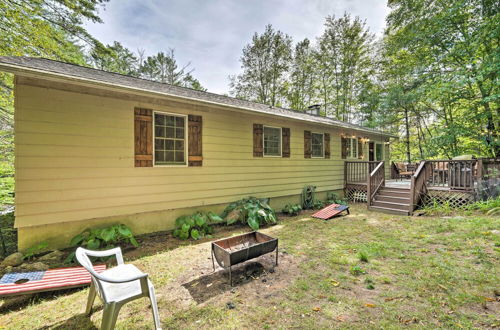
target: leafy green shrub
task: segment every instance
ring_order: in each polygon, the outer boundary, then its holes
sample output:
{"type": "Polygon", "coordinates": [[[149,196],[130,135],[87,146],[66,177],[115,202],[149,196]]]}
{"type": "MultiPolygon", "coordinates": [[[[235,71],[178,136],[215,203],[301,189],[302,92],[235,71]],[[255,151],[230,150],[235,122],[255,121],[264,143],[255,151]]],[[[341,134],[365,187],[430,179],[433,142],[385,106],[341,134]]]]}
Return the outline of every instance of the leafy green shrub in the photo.
{"type": "Polygon", "coordinates": [[[198,212],[190,216],[182,216],[176,219],[176,228],[173,233],[174,236],[184,240],[190,238],[197,240],[204,236],[212,234],[214,230],[211,225],[215,224],[222,223],[224,220],[216,214],[210,211],[206,214],[201,212],[198,212]]]}
{"type": "Polygon", "coordinates": [[[325,203],[323,201],[319,200],[315,200],[313,204],[313,209],[320,209],[324,207],[325,205],[325,203]]]}
{"type": "Polygon", "coordinates": [[[464,210],[468,210],[475,211],[475,210],[480,211],[484,213],[488,213],[489,211],[494,210],[500,208],[500,195],[499,197],[493,198],[488,199],[484,201],[478,201],[474,203],[469,204],[462,207],[464,210]]]}
{"type": "Polygon", "coordinates": [[[288,214],[290,216],[294,216],[299,214],[302,209],[301,205],[297,204],[286,204],[282,211],[284,214],[288,214]]]}
{"type": "Polygon", "coordinates": [[[425,206],[422,210],[423,211],[427,214],[432,215],[450,215],[455,211],[457,211],[447,202],[443,203],[439,203],[436,199],[433,199],[431,203],[425,206]]]}
{"type": "Polygon", "coordinates": [[[26,249],[23,258],[25,260],[30,260],[37,254],[41,252],[47,248],[48,247],[48,243],[46,240],[35,245],[30,247],[31,248],[26,249]]]}
{"type": "Polygon", "coordinates": [[[327,192],[326,204],[330,205],[331,204],[337,204],[344,205],[347,203],[342,199],[334,192],[327,192]]]}
{"type": "Polygon", "coordinates": [[[239,221],[244,224],[248,224],[253,230],[258,230],[261,225],[266,223],[269,224],[274,224],[278,221],[275,212],[268,204],[269,199],[260,199],[253,197],[248,197],[232,203],[227,206],[221,215],[225,220],[228,226],[239,221]]]}
{"type": "MultiPolygon", "coordinates": [[[[87,229],[82,232],[71,239],[70,245],[74,247],[78,246],[82,246],[92,250],[105,250],[110,249],[121,243],[129,243],[135,247],[140,246],[134,237],[130,228],[123,224],[118,225],[113,225],[108,227],[100,228],[87,229]]],[[[75,258],[75,252],[71,252],[66,259],[66,262],[72,262],[75,258]]]]}
{"type": "Polygon", "coordinates": [[[426,214],[433,215],[450,215],[456,213],[460,213],[466,211],[479,211],[488,215],[500,214],[500,196],[495,198],[491,198],[484,201],[479,201],[472,203],[456,208],[451,206],[448,202],[442,203],[438,203],[438,200],[433,200],[431,204],[426,206],[422,209],[426,214]]]}

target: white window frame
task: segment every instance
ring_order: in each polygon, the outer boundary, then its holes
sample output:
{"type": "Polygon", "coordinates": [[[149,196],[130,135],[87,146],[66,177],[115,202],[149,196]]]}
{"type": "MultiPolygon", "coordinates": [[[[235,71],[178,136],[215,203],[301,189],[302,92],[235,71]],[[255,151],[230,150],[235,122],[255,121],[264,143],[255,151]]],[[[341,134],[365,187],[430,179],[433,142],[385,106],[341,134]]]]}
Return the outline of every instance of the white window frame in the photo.
{"type": "Polygon", "coordinates": [[[282,156],[282,151],[283,147],[282,142],[282,127],[278,127],[266,125],[263,125],[262,138],[263,157],[277,158],[281,158],[282,156]],[[279,137],[280,139],[279,151],[279,155],[266,155],[265,152],[265,147],[264,143],[265,137],[265,130],[266,126],[268,128],[279,129],[280,131],[279,137]]]}
{"type": "Polygon", "coordinates": [[[324,133],[316,132],[311,132],[311,158],[322,159],[320,158],[325,158],[325,146],[324,133]],[[313,147],[312,149],[313,134],[323,135],[322,136],[322,156],[313,156],[313,147]]]}
{"type": "Polygon", "coordinates": [[[359,152],[358,147],[358,139],[355,137],[350,137],[346,139],[350,140],[349,141],[349,153],[347,156],[348,159],[358,159],[359,152]],[[353,151],[353,147],[354,143],[356,146],[356,154],[354,155],[352,155],[353,151]]]}
{"type": "Polygon", "coordinates": [[[153,111],[153,132],[152,136],[153,140],[152,142],[153,150],[153,167],[188,167],[189,162],[188,157],[189,157],[188,152],[188,116],[183,114],[173,113],[162,111],[153,111]],[[184,117],[184,130],[185,134],[184,145],[184,150],[185,164],[156,164],[155,155],[155,147],[156,129],[155,114],[157,113],[163,115],[167,115],[179,117],[184,117]]]}
{"type": "Polygon", "coordinates": [[[375,142],[374,151],[374,160],[377,161],[384,161],[384,144],[380,142],[375,142]],[[379,160],[377,160],[377,145],[380,145],[381,147],[381,159],[379,160]]]}

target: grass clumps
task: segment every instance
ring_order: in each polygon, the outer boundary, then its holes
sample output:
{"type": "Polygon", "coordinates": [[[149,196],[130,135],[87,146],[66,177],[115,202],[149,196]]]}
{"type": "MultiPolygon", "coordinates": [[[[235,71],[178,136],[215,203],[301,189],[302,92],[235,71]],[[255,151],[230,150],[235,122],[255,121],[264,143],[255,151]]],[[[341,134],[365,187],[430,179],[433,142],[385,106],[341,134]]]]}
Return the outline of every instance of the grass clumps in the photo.
{"type": "Polygon", "coordinates": [[[368,255],[365,251],[361,251],[358,253],[358,257],[361,262],[363,262],[368,263],[369,261],[368,255]]]}

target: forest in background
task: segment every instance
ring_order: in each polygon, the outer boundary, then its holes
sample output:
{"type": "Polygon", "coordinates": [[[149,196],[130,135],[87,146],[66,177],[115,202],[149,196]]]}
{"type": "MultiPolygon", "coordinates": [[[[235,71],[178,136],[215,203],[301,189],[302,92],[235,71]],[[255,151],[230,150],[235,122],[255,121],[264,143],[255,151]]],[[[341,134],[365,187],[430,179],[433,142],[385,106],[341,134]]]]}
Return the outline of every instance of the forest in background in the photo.
{"type": "MultiPolygon", "coordinates": [[[[498,47],[500,35],[500,0],[459,0],[455,1],[425,0],[389,0],[390,13],[386,19],[387,26],[384,35],[378,38],[370,31],[362,19],[346,14],[340,17],[330,16],[325,17],[323,33],[312,40],[307,39],[295,41],[285,32],[267,25],[262,33],[255,33],[241,52],[241,74],[229,77],[229,95],[239,98],[304,111],[309,105],[320,104],[322,115],[392,132],[401,137],[391,144],[392,160],[413,161],[424,159],[446,159],[467,153],[480,157],[500,157],[500,126],[499,83],[500,53],[498,47]]],[[[142,50],[129,50],[118,41],[106,46],[84,30],[84,21],[101,22],[99,12],[109,0],[8,0],[0,2],[0,55],[43,57],[200,90],[206,90],[196,78],[191,63],[181,65],[175,60],[175,50],[166,46],[165,51],[149,56],[142,50]]],[[[13,202],[13,106],[12,75],[0,73],[0,204],[13,202]]]]}

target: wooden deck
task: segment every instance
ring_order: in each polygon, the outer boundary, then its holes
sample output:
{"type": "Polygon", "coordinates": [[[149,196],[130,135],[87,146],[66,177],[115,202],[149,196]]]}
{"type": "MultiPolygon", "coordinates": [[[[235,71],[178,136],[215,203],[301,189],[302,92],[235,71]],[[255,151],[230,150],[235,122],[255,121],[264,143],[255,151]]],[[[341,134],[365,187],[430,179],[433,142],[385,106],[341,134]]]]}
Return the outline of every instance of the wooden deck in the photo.
{"type": "Polygon", "coordinates": [[[410,179],[384,179],[384,162],[345,162],[345,195],[347,199],[360,202],[366,202],[369,208],[377,208],[402,213],[411,214],[417,207],[430,203],[448,203],[453,207],[459,207],[478,199],[483,199],[496,196],[490,196],[497,189],[490,189],[500,185],[500,159],[480,159],[476,160],[440,160],[422,161],[410,179]],[[408,194],[408,197],[398,199],[397,194],[408,194]]]}

